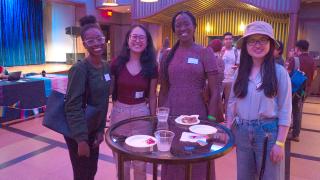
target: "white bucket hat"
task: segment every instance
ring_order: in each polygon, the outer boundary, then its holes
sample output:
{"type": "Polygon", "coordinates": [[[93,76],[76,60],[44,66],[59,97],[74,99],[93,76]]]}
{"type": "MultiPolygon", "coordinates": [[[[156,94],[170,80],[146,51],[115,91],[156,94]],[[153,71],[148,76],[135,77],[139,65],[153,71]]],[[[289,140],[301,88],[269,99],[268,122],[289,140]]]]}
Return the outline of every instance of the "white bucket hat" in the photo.
{"type": "Polygon", "coordinates": [[[259,34],[267,35],[268,36],[274,41],[275,49],[278,49],[280,46],[274,38],[273,35],[273,29],[271,25],[265,22],[261,21],[256,21],[247,25],[245,29],[244,36],[237,41],[237,47],[241,48],[243,44],[244,38],[250,36],[250,35],[259,34]]]}

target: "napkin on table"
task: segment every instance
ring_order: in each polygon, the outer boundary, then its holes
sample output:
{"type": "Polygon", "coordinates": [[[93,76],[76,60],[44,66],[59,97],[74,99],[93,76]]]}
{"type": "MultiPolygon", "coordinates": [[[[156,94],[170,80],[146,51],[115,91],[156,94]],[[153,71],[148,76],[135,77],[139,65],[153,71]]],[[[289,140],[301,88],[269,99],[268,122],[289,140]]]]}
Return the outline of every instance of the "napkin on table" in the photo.
{"type": "Polygon", "coordinates": [[[196,141],[201,140],[205,142],[206,142],[206,138],[194,139],[189,138],[189,136],[199,136],[200,134],[185,132],[183,132],[181,136],[180,141],[189,142],[198,142],[196,141]]]}

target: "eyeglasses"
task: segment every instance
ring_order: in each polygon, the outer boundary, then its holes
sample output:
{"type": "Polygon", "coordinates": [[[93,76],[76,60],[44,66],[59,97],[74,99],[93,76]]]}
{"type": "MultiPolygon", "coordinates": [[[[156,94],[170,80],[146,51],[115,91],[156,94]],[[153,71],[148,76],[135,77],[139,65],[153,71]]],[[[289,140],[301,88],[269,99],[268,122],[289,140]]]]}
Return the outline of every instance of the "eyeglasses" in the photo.
{"type": "Polygon", "coordinates": [[[142,42],[144,42],[148,39],[144,36],[142,35],[140,36],[135,34],[131,34],[133,35],[130,35],[131,40],[133,41],[137,41],[138,39],[142,42]]]}
{"type": "Polygon", "coordinates": [[[86,42],[88,46],[93,46],[97,41],[97,44],[101,44],[105,43],[105,37],[100,37],[96,39],[90,39],[86,41],[84,41],[82,42],[86,42]]]}
{"type": "Polygon", "coordinates": [[[258,40],[250,40],[246,43],[250,46],[254,46],[259,42],[260,45],[266,45],[268,43],[269,39],[262,39],[258,40]]]}

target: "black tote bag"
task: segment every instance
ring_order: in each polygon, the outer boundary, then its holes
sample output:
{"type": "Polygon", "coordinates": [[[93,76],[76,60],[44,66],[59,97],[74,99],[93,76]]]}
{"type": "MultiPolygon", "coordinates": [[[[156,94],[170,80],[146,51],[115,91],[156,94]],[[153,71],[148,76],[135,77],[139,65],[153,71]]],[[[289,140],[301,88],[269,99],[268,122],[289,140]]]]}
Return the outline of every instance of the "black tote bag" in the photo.
{"type": "MultiPolygon", "coordinates": [[[[50,129],[68,137],[74,139],[70,131],[67,120],[65,112],[65,94],[58,92],[54,90],[51,90],[51,92],[47,102],[46,109],[45,111],[43,120],[42,125],[50,129]]],[[[87,105],[87,100],[89,88],[87,87],[89,86],[88,79],[88,69],[86,64],[83,60],[82,62],[85,63],[87,72],[86,73],[86,87],[85,98],[83,102],[83,107],[85,115],[86,121],[87,121],[88,133],[90,133],[93,129],[101,112],[101,110],[89,105],[87,105]]]]}
{"type": "MultiPolygon", "coordinates": [[[[43,125],[48,128],[59,133],[64,135],[70,138],[73,138],[70,131],[67,120],[65,112],[65,95],[61,93],[54,90],[52,90],[48,99],[44,116],[42,124],[43,125]]],[[[87,106],[84,111],[86,119],[87,120],[88,132],[91,132],[93,129],[97,119],[101,111],[93,106],[87,105],[87,106]]]]}

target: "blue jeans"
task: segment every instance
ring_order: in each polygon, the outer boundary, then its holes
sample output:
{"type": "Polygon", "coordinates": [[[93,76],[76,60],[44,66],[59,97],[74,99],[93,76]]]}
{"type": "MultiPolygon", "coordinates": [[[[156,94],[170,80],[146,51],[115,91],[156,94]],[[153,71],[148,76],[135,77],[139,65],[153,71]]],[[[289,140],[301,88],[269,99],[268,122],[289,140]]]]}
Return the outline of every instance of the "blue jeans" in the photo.
{"type": "Polygon", "coordinates": [[[268,138],[268,143],[265,170],[263,180],[284,180],[284,160],[277,163],[272,163],[270,157],[270,153],[272,148],[275,144],[278,134],[278,119],[265,119],[255,120],[249,121],[240,119],[237,123],[234,131],[235,133],[236,150],[237,156],[237,180],[250,180],[259,179],[262,163],[265,134],[270,133],[272,139],[268,138]]]}

